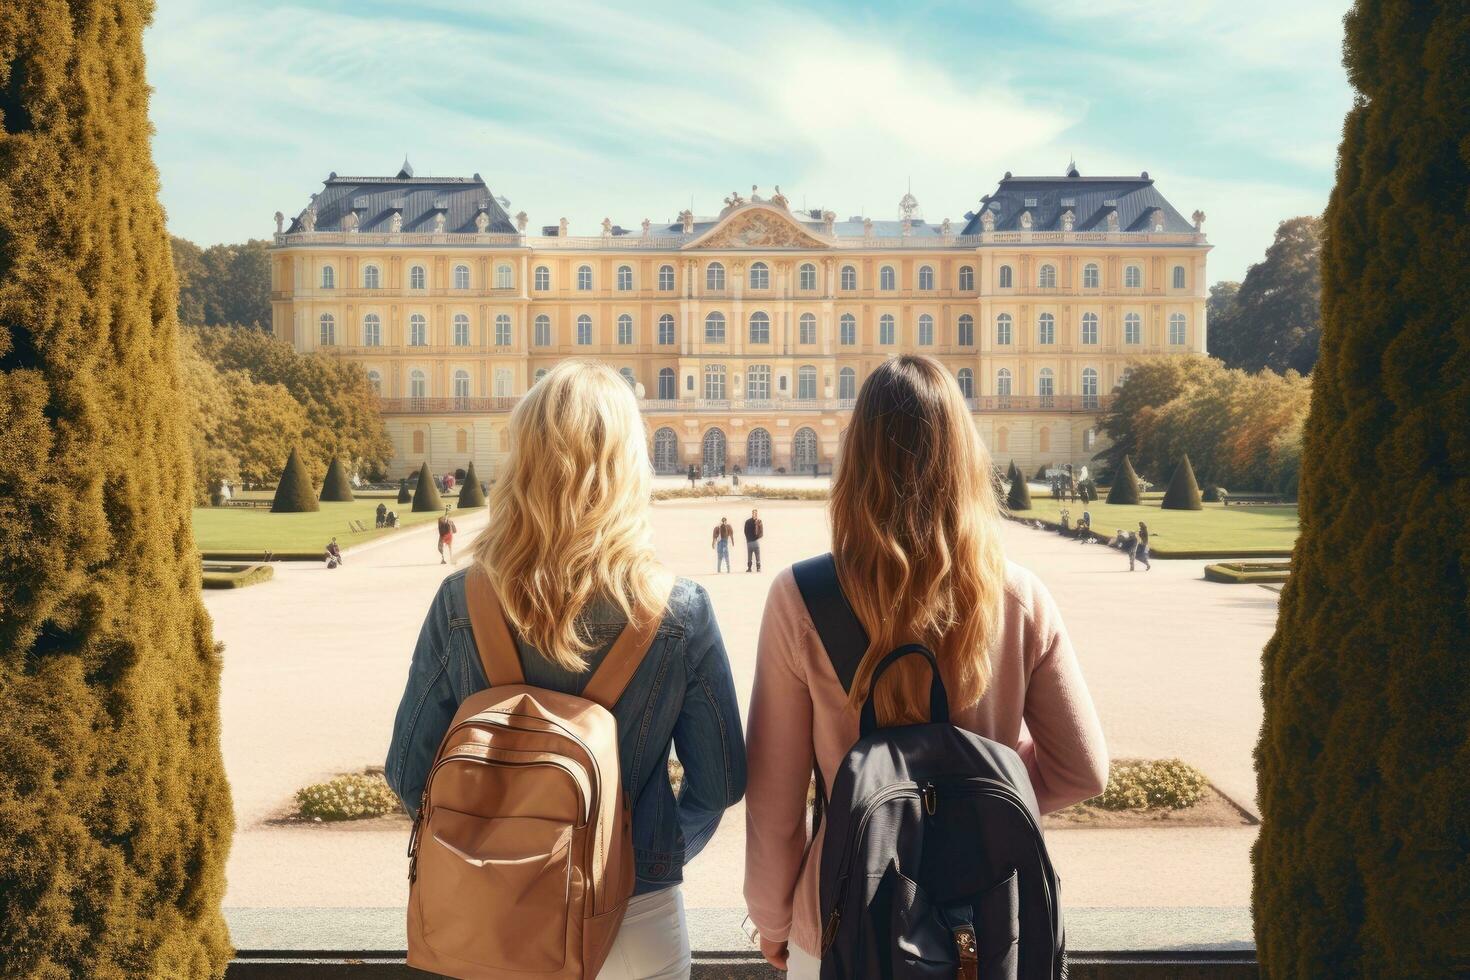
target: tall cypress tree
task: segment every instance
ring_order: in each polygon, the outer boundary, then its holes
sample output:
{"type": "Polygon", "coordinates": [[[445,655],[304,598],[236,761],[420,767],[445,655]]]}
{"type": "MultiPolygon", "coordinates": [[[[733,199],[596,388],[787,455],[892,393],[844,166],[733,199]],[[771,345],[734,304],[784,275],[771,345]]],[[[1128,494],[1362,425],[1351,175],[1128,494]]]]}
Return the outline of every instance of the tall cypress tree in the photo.
{"type": "Polygon", "coordinates": [[[1345,64],[1358,96],[1345,122],[1336,183],[1327,211],[1323,263],[1323,331],[1302,455],[1300,509],[1302,526],[1275,633],[1263,656],[1264,721],[1256,755],[1263,826],[1254,850],[1254,918],[1261,964],[1270,977],[1444,977],[1464,968],[1470,924],[1470,877],[1465,874],[1470,798],[1470,536],[1465,532],[1464,503],[1470,496],[1470,125],[1470,77],[1466,53],[1470,22],[1463,4],[1421,4],[1406,0],[1361,0],[1346,18],[1345,64]]]}
{"type": "Polygon", "coordinates": [[[233,815],[218,742],[218,661],[199,591],[199,571],[191,528],[192,460],[178,384],[176,286],[151,152],[142,34],[153,6],[144,0],[10,0],[0,5],[0,611],[0,972],[25,977],[205,977],[221,975],[231,950],[220,908],[233,815]]]}

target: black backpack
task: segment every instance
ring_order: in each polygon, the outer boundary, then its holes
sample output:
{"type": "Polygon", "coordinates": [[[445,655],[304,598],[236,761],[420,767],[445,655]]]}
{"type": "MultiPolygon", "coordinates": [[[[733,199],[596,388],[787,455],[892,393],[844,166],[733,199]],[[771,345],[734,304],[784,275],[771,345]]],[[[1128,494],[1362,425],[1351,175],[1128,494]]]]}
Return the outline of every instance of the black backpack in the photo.
{"type": "MultiPolygon", "coordinates": [[[[887,653],[874,672],[874,684],[889,666],[908,655],[923,656],[933,672],[929,723],[879,728],[871,694],[862,710],[860,736],[837,771],[829,800],[818,768],[814,835],[822,831],[824,803],[827,811],[820,878],[822,980],[854,978],[928,978],[1064,980],[1067,970],[1059,885],[1043,840],[1037,803],[1023,762],[1013,749],[949,724],[949,703],[934,653],[914,643],[887,653]]],[[[839,680],[849,692],[869,640],[841,589],[830,553],[794,565],[795,579],[839,680]]]]}

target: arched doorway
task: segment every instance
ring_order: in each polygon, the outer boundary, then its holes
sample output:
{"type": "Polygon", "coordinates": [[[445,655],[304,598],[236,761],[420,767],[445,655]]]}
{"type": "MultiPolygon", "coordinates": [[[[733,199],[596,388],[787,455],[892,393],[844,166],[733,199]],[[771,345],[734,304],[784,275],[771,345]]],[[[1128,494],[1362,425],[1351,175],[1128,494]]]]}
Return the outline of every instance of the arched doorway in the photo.
{"type": "Polygon", "coordinates": [[[816,433],[810,428],[804,427],[796,432],[793,441],[793,466],[796,474],[812,474],[818,462],[818,446],[816,433]]]}
{"type": "Polygon", "coordinates": [[[654,438],[653,465],[656,473],[663,474],[675,474],[679,473],[678,442],[677,435],[672,428],[664,427],[656,431],[654,438]]]}
{"type": "Polygon", "coordinates": [[[727,459],[727,438],[720,428],[711,428],[704,436],[702,442],[702,465],[704,475],[708,477],[719,475],[725,470],[727,459]]]}
{"type": "Polygon", "coordinates": [[[756,428],[750,432],[747,439],[745,472],[755,474],[762,474],[769,473],[772,467],[771,440],[769,432],[763,428],[756,428]]]}

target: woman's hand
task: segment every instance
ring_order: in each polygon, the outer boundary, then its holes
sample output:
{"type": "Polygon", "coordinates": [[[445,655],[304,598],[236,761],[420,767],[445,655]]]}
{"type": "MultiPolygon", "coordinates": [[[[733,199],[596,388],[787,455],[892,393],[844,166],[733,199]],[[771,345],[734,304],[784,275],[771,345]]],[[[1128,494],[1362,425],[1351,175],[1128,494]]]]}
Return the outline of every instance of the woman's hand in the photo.
{"type": "Polygon", "coordinates": [[[788,945],[786,941],[772,941],[761,937],[760,942],[761,952],[765,959],[777,970],[786,971],[788,967],[788,945]]]}

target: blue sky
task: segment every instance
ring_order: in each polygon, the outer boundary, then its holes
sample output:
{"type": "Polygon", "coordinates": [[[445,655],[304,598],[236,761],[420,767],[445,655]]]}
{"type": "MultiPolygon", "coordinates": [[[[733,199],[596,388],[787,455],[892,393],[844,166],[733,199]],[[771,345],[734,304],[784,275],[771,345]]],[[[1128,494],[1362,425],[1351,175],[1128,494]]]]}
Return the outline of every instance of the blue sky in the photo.
{"type": "Polygon", "coordinates": [[[172,231],[203,243],[269,236],[274,212],[298,213],[328,174],[390,175],[407,153],[419,175],[482,176],[536,227],[568,217],[573,233],[593,234],[604,216],[628,228],[644,219],[669,220],[692,201],[697,214],[715,213],[730,190],[778,184],[794,204],[892,218],[909,183],[928,220],[960,219],[1003,174],[1061,174],[1072,155],[1084,175],[1149,173],[1180,212],[1206,211],[1212,279],[1237,278],[1262,255],[1280,219],[1323,210],[1333,179],[1337,138],[1352,95],[1340,64],[1341,19],[1348,0],[977,0],[973,2],[591,3],[574,0],[399,0],[160,0],[147,42],[157,159],[172,231]]]}

